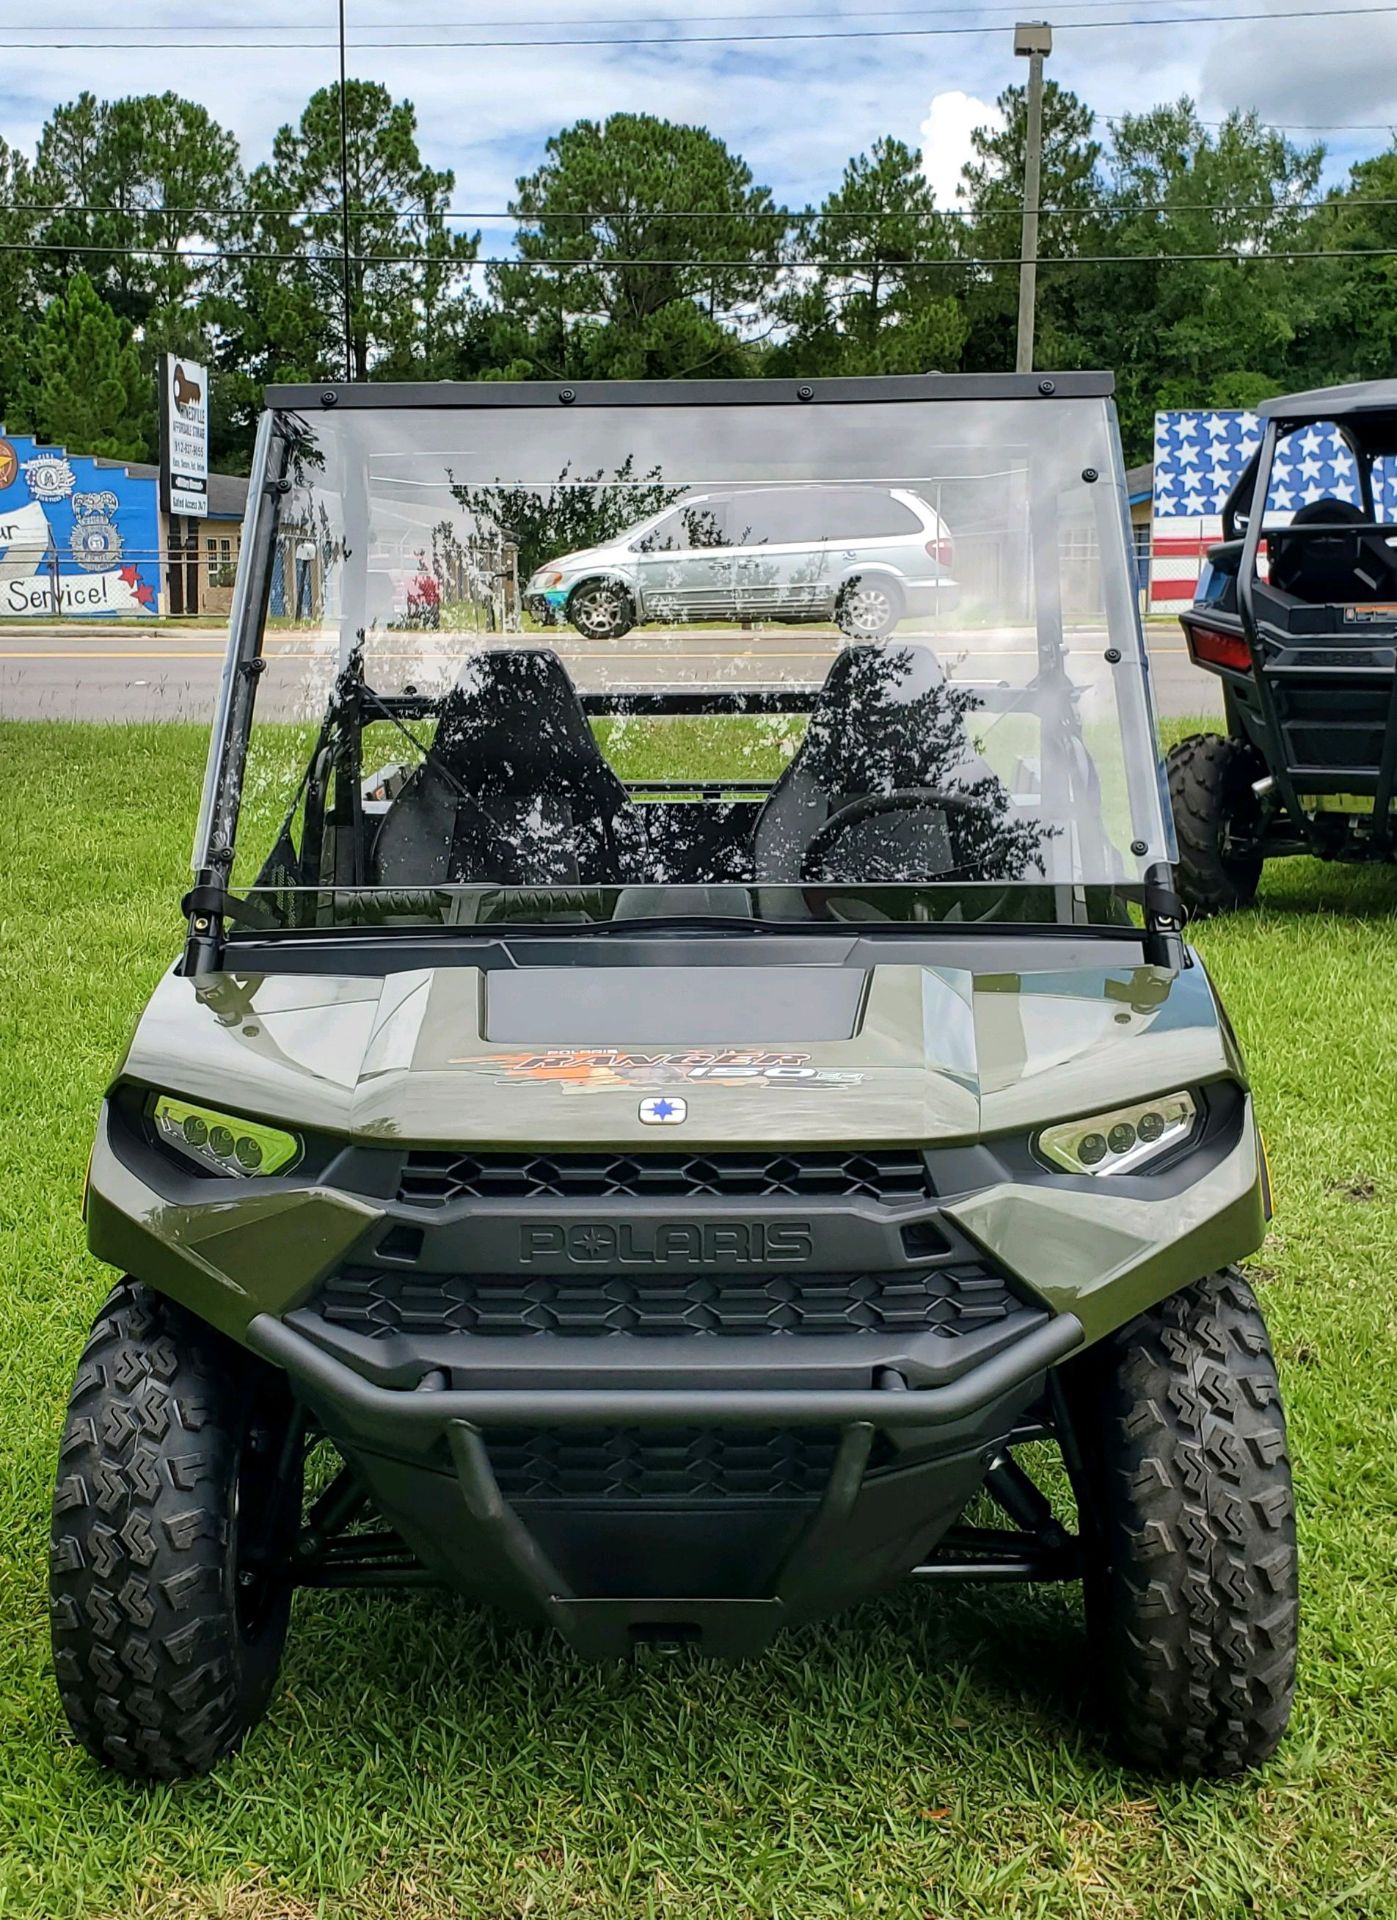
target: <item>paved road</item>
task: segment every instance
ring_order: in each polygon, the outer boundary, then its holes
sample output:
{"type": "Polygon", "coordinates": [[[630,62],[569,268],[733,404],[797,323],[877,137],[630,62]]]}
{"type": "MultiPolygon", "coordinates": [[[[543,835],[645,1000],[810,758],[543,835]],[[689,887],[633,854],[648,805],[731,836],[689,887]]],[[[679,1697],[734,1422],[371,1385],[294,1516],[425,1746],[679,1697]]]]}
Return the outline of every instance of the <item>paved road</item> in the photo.
{"type": "MultiPolygon", "coordinates": [[[[214,710],[226,637],[222,629],[81,628],[37,625],[0,629],[0,718],[87,720],[207,720],[214,710]]],[[[655,687],[685,682],[763,685],[822,680],[839,640],[833,630],[786,628],[740,635],[644,628],[620,642],[588,642],[569,632],[547,636],[583,690],[655,687]]],[[[271,634],[267,640],[268,672],[259,693],[259,711],[300,717],[320,710],[333,673],[334,639],[328,632],[271,634]]],[[[1158,710],[1165,717],[1221,712],[1217,680],[1191,667],[1176,625],[1149,627],[1147,641],[1158,710]]],[[[956,665],[957,636],[927,634],[953,677],[1022,683],[1032,669],[1032,636],[1024,630],[960,637],[971,652],[956,665]]],[[[433,655],[438,671],[416,676],[426,684],[449,677],[464,652],[477,642],[467,636],[406,634],[386,636],[382,650],[407,674],[433,655]]],[[[1097,657],[1093,636],[1080,636],[1083,668],[1097,675],[1097,657]]]]}

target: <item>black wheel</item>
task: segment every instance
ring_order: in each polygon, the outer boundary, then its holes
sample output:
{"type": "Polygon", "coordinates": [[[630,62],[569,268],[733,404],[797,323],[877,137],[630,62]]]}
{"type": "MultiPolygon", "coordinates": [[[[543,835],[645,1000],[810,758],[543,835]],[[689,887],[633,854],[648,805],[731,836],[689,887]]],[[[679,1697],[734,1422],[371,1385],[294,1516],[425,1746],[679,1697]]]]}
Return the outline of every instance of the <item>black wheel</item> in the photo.
{"type": "Polygon", "coordinates": [[[629,594],[618,582],[598,579],[581,583],[574,589],[567,602],[567,619],[581,635],[594,639],[622,638],[635,624],[635,610],[629,594]]]}
{"type": "Polygon", "coordinates": [[[1265,770],[1258,756],[1250,747],[1218,734],[1193,735],[1173,747],[1166,758],[1167,778],[1179,849],[1176,875],[1180,896],[1188,916],[1195,919],[1244,907],[1255,898],[1263,864],[1261,852],[1251,851],[1261,830],[1261,808],[1252,786],[1265,770]]]}
{"type": "Polygon", "coordinates": [[[878,573],[851,577],[840,590],[835,609],[836,623],[842,633],[851,640],[871,640],[884,637],[893,631],[903,616],[905,601],[898,583],[890,577],[878,573]]]}
{"type": "Polygon", "coordinates": [[[1182,1776],[1234,1774],[1265,1761],[1286,1731],[1294,1683],[1298,1613],[1297,1565],[1292,1484],[1277,1376],[1265,1325],[1253,1292],[1235,1269],[1206,1277],[1155,1307],[1091,1351],[1063,1376],[1084,1461],[1083,1538],[1088,1632],[1118,1746],[1131,1763],[1182,1776]]]}
{"type": "Polygon", "coordinates": [[[62,1440],[53,1514],[50,1581],[54,1662],[61,1701],[75,1735],[95,1758],[133,1777],[168,1780],[206,1772],[239,1743],[264,1710],[277,1674],[290,1611],[289,1553],[300,1513],[301,1449],[285,1378],[143,1284],[124,1280],[98,1314],[78,1368],[62,1440]]]}

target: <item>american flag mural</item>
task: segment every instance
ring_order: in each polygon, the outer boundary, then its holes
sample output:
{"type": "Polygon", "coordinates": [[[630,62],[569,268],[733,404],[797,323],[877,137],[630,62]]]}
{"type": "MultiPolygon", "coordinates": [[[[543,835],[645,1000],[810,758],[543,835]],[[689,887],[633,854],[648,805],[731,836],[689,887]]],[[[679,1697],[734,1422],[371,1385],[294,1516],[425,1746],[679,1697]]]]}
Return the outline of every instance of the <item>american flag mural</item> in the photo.
{"type": "MultiPolygon", "coordinates": [[[[1156,413],[1155,422],[1149,602],[1151,611],[1170,612],[1192,600],[1208,548],[1222,538],[1221,509],[1246,464],[1260,443],[1261,425],[1254,413],[1238,410],[1181,410],[1156,413]]],[[[1355,461],[1333,423],[1301,427],[1280,442],[1267,505],[1267,523],[1283,526],[1300,506],[1326,496],[1360,504],[1355,461]]],[[[1397,465],[1387,458],[1378,462],[1374,474],[1375,505],[1380,519],[1397,518],[1397,465]]]]}

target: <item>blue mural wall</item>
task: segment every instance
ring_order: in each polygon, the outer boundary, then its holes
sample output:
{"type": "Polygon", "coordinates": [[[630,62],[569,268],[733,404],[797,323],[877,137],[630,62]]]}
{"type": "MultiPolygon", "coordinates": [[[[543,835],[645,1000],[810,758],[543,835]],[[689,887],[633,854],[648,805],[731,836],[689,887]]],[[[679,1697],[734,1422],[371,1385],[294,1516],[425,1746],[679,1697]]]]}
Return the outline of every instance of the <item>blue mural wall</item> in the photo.
{"type": "Polygon", "coordinates": [[[153,476],[133,476],[120,467],[99,466],[93,458],[42,445],[22,434],[7,434],[0,425],[0,616],[111,618],[159,613],[161,526],[157,482],[153,476]]]}

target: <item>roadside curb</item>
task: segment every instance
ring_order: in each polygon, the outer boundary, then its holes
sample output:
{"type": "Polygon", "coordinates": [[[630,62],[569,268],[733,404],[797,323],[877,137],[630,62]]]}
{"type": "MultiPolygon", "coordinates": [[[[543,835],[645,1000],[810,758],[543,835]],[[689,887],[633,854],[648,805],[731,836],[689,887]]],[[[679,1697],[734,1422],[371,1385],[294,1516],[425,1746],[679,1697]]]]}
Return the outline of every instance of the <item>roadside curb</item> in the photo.
{"type": "Polygon", "coordinates": [[[0,640],[28,639],[36,641],[51,640],[110,640],[119,642],[206,639],[216,639],[221,644],[226,644],[227,628],[200,626],[151,626],[143,623],[106,620],[57,624],[17,619],[0,623],[0,640]]]}

